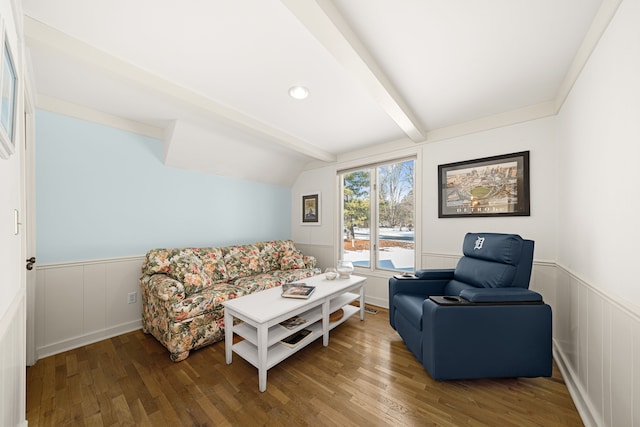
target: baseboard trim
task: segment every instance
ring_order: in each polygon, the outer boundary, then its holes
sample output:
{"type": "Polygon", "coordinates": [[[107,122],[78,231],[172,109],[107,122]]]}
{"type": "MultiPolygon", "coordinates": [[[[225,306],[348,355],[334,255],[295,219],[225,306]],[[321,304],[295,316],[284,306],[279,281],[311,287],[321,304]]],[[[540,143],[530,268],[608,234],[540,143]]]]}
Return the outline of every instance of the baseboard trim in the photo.
{"type": "Polygon", "coordinates": [[[142,328],[141,318],[136,320],[87,334],[78,336],[65,340],[44,346],[36,349],[38,359],[40,359],[84,346],[130,332],[137,330],[142,328]]]}
{"type": "Polygon", "coordinates": [[[565,383],[585,427],[597,427],[599,424],[594,416],[594,410],[593,406],[588,400],[588,395],[580,384],[574,379],[579,378],[567,362],[566,357],[554,339],[553,342],[553,358],[561,373],[565,383]]]}
{"type": "Polygon", "coordinates": [[[365,293],[365,303],[368,304],[379,307],[388,309],[388,303],[385,299],[376,297],[372,297],[368,296],[365,293]]]}

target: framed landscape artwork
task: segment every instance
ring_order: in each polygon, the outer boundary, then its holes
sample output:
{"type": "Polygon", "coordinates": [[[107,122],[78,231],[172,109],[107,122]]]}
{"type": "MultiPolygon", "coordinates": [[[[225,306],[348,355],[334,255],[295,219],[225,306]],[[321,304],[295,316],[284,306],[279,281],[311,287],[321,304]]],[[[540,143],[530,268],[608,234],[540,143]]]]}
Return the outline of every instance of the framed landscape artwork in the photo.
{"type": "Polygon", "coordinates": [[[0,22],[0,29],[2,36],[0,40],[2,44],[2,55],[0,59],[0,157],[7,158],[14,153],[15,149],[14,135],[17,79],[13,58],[5,32],[3,22],[0,22]]]}
{"type": "Polygon", "coordinates": [[[438,166],[438,176],[439,198],[438,202],[439,218],[468,217],[521,216],[530,216],[529,177],[529,151],[515,153],[447,164],[438,166]]]}
{"type": "Polygon", "coordinates": [[[319,212],[320,206],[320,193],[314,193],[316,194],[304,195],[302,197],[302,224],[311,225],[320,225],[320,216],[319,212]]]}

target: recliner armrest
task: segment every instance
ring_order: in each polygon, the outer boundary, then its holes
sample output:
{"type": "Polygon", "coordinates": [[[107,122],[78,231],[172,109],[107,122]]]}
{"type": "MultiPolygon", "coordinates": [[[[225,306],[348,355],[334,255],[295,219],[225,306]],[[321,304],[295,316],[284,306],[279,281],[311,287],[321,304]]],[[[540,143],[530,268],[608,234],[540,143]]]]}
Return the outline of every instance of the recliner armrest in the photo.
{"type": "Polygon", "coordinates": [[[425,269],[416,271],[415,275],[418,279],[433,280],[450,280],[454,278],[454,274],[455,270],[453,269],[425,269]]]}
{"type": "Polygon", "coordinates": [[[420,270],[416,271],[415,275],[406,277],[400,276],[394,276],[389,281],[389,290],[390,304],[394,295],[398,293],[404,293],[424,296],[425,298],[431,295],[439,295],[443,293],[444,286],[453,278],[454,269],[437,269],[435,270],[420,270]]]}
{"type": "Polygon", "coordinates": [[[460,292],[460,297],[472,303],[542,303],[543,301],[542,295],[534,291],[528,289],[518,288],[478,288],[476,289],[465,289],[460,292]]]}

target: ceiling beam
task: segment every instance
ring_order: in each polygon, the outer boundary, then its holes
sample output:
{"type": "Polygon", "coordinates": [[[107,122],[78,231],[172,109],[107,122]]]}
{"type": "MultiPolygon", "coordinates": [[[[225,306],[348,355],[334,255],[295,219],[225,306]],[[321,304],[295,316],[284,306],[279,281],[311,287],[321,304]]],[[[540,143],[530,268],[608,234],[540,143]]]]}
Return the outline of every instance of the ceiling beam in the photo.
{"type": "Polygon", "coordinates": [[[365,86],[383,109],[395,122],[413,142],[422,142],[426,139],[426,135],[419,125],[420,122],[386,75],[330,0],[305,1],[295,0],[280,0],[323,46],[350,72],[354,79],[365,86]]]}
{"type": "Polygon", "coordinates": [[[336,156],[307,142],[225,106],[197,93],[119,59],[30,17],[24,16],[24,30],[27,47],[34,49],[41,49],[47,52],[60,53],[81,63],[88,64],[101,70],[118,79],[133,83],[139,87],[161,94],[170,99],[192,108],[196,109],[213,120],[224,123],[249,134],[265,139],[285,148],[317,160],[332,162],[336,160],[336,156]]]}

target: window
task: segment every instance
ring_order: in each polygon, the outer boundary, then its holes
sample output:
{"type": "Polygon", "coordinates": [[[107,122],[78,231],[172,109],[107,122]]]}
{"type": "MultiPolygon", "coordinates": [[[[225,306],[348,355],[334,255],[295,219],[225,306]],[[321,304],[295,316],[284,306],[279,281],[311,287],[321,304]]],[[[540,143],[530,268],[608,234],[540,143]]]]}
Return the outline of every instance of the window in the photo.
{"type": "Polygon", "coordinates": [[[341,258],[353,262],[354,266],[375,269],[413,271],[415,263],[415,244],[414,159],[407,159],[344,172],[340,174],[342,201],[342,243],[341,258]]]}

